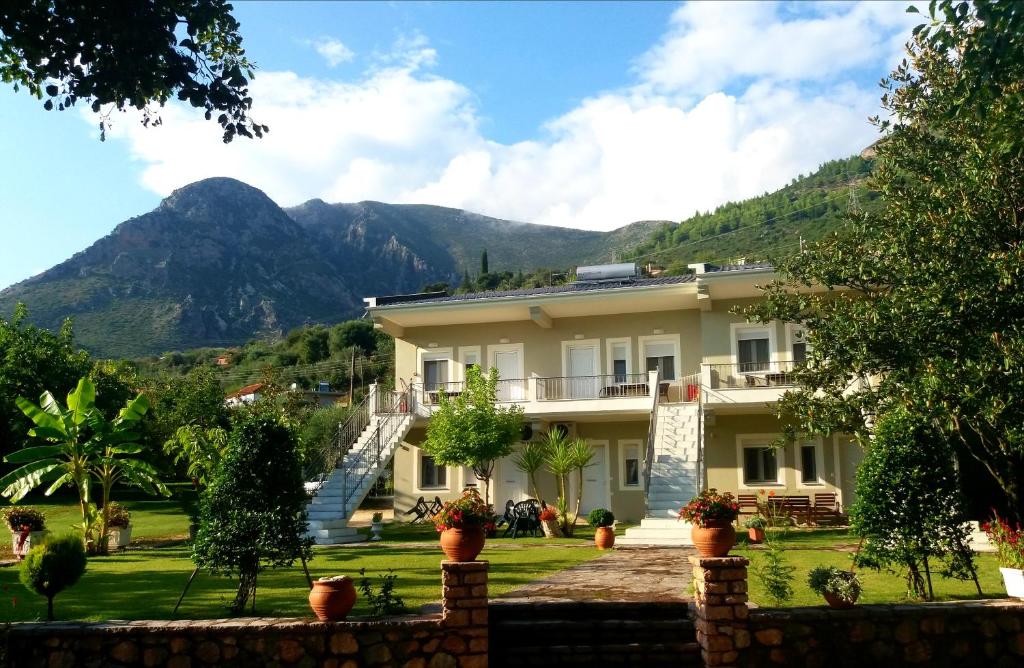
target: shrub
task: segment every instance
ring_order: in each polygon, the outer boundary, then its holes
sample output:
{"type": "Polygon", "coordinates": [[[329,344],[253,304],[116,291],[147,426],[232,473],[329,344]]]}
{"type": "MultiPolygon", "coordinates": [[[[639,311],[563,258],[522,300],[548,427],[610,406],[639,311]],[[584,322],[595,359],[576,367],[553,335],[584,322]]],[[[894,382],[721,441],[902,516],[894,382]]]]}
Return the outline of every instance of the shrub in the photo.
{"type": "Polygon", "coordinates": [[[381,523],[383,520],[383,513],[381,512],[374,512],[372,516],[372,523],[381,523]]]}
{"type": "Polygon", "coordinates": [[[1024,531],[1019,523],[1013,528],[996,514],[992,520],[983,524],[982,528],[996,547],[998,552],[998,559],[1001,567],[1008,568],[1024,569],[1024,531]]]}
{"type": "Polygon", "coordinates": [[[359,588],[371,609],[371,616],[377,617],[401,613],[405,610],[404,600],[393,592],[398,577],[390,568],[387,575],[379,575],[381,582],[379,591],[375,591],[370,580],[365,574],[365,568],[360,568],[359,573],[361,577],[359,588]]]}
{"type": "Polygon", "coordinates": [[[65,535],[48,541],[42,545],[32,548],[20,566],[20,580],[26,587],[47,599],[47,614],[50,621],[54,620],[53,607],[53,600],[56,595],[77,582],[86,569],[86,555],[84,543],[81,538],[75,535],[65,535]]]}
{"type": "Polygon", "coordinates": [[[541,511],[539,517],[540,520],[545,522],[548,521],[556,521],[558,518],[558,514],[555,509],[549,506],[545,506],[541,511]]]}
{"type": "Polygon", "coordinates": [[[785,561],[783,548],[775,541],[770,541],[767,548],[758,556],[751,569],[754,574],[760,581],[768,596],[776,607],[780,606],[792,598],[794,591],[792,585],[795,569],[785,561]]]}
{"type": "Polygon", "coordinates": [[[588,515],[588,523],[593,527],[610,527],[614,522],[615,518],[613,513],[609,510],[602,508],[594,508],[588,515]]]}
{"type": "Polygon", "coordinates": [[[759,516],[753,516],[744,521],[744,527],[750,529],[764,529],[767,523],[766,523],[765,519],[759,516]]]}
{"type": "Polygon", "coordinates": [[[808,575],[808,585],[811,590],[821,595],[830,594],[848,603],[854,603],[859,597],[862,590],[862,585],[857,575],[850,571],[842,570],[834,566],[820,566],[811,570],[808,575]]]}
{"type": "Polygon", "coordinates": [[[23,527],[27,527],[29,531],[41,531],[45,529],[45,517],[42,512],[34,508],[27,506],[12,506],[3,510],[3,515],[11,531],[16,533],[22,531],[23,527]]]}
{"type": "Polygon", "coordinates": [[[238,614],[255,593],[257,577],[262,569],[292,566],[297,559],[310,560],[312,539],[307,537],[306,496],[302,474],[296,451],[296,439],[276,408],[268,404],[240,410],[231,433],[224,459],[202,497],[200,515],[201,523],[193,547],[193,559],[198,567],[207,568],[213,574],[239,578],[238,587],[231,611],[238,614]]]}
{"type": "Polygon", "coordinates": [[[714,488],[710,488],[693,497],[688,504],[679,511],[678,517],[688,521],[697,526],[702,527],[706,526],[708,522],[732,522],[738,517],[739,507],[733,495],[729,492],[720,493],[714,488]]]}
{"type": "Polygon", "coordinates": [[[496,518],[490,505],[485,503],[478,491],[474,487],[464,491],[462,495],[457,500],[444,503],[441,510],[433,518],[436,530],[441,532],[447,529],[482,528],[487,533],[495,528],[496,518]]]}
{"type": "Polygon", "coordinates": [[[123,529],[128,527],[130,523],[130,512],[123,506],[116,502],[110,502],[107,507],[108,517],[107,526],[110,528],[116,528],[123,529]]]}

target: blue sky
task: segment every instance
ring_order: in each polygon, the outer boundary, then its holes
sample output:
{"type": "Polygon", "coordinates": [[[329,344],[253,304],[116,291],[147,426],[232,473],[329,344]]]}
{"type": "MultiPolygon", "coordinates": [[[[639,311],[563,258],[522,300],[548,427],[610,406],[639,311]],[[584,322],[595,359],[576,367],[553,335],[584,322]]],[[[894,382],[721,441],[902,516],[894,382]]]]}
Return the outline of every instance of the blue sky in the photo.
{"type": "Polygon", "coordinates": [[[680,219],[723,202],[774,189],[825,160],[855,153],[875,138],[865,118],[878,110],[878,80],[895,64],[915,19],[903,13],[907,2],[885,3],[461,3],[265,3],[236,3],[249,55],[260,67],[253,85],[254,115],[272,127],[268,139],[221,144],[217,127],[181,106],[164,109],[164,125],[156,130],[139,127],[132,114],[121,115],[107,142],[98,142],[95,121],[86,111],[46,112],[29,96],[0,89],[0,181],[4,203],[0,220],[0,287],[14,283],[72,256],[131,216],[147,212],[175,188],[211,175],[233,176],[259,187],[286,207],[317,196],[329,201],[384,200],[457,206],[504,218],[593,229],[610,229],[644,218],[680,219]]]}

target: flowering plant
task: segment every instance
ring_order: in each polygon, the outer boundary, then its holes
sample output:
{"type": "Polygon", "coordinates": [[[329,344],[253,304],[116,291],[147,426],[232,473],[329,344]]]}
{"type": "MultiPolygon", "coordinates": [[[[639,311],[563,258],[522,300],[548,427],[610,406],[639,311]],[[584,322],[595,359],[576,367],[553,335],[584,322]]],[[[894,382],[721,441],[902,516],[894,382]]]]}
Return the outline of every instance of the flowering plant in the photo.
{"type": "Polygon", "coordinates": [[[693,497],[678,513],[678,518],[685,520],[699,527],[705,527],[710,522],[726,522],[730,523],[737,518],[739,511],[739,506],[734,496],[730,492],[720,493],[714,488],[710,488],[693,497]]]}
{"type": "Polygon", "coordinates": [[[32,532],[37,531],[41,531],[45,529],[45,517],[42,512],[34,508],[26,506],[12,506],[3,510],[3,515],[9,527],[12,532],[18,532],[26,530],[32,532]]]}
{"type": "Polygon", "coordinates": [[[558,517],[557,512],[553,508],[549,506],[545,506],[541,511],[539,517],[540,521],[556,521],[558,517]]]}
{"type": "Polygon", "coordinates": [[[986,533],[990,541],[997,547],[999,562],[1005,568],[1024,569],[1024,530],[1019,523],[1014,528],[996,514],[991,521],[984,523],[981,527],[986,533]]]}
{"type": "Polygon", "coordinates": [[[481,528],[486,532],[494,531],[496,524],[496,517],[491,506],[485,503],[476,488],[469,488],[458,499],[444,503],[441,509],[432,519],[438,532],[442,532],[448,529],[481,528]]]}
{"type": "Polygon", "coordinates": [[[130,523],[130,512],[123,506],[116,502],[110,502],[108,505],[108,519],[107,526],[111,528],[118,528],[123,529],[128,527],[130,523]]]}

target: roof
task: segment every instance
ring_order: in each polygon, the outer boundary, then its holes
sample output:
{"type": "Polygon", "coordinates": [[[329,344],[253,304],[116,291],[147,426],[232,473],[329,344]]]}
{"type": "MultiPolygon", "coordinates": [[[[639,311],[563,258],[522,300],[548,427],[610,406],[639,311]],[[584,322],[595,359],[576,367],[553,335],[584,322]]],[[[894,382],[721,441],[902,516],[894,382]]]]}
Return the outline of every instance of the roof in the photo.
{"type": "Polygon", "coordinates": [[[773,270],[774,266],[769,263],[750,263],[746,264],[720,265],[722,266],[706,265],[705,273],[718,273],[727,272],[750,271],[756,271],[773,270]]]}
{"type": "Polygon", "coordinates": [[[260,390],[265,385],[262,383],[255,383],[243,387],[233,392],[226,395],[225,399],[237,398],[243,396],[254,394],[260,390]]]}
{"type": "Polygon", "coordinates": [[[616,281],[575,282],[563,285],[524,289],[448,295],[441,293],[424,293],[417,295],[405,295],[378,297],[375,302],[377,307],[396,305],[447,303],[494,299],[524,297],[553,294],[567,294],[661,286],[693,282],[697,278],[693,273],[687,275],[616,281]]]}

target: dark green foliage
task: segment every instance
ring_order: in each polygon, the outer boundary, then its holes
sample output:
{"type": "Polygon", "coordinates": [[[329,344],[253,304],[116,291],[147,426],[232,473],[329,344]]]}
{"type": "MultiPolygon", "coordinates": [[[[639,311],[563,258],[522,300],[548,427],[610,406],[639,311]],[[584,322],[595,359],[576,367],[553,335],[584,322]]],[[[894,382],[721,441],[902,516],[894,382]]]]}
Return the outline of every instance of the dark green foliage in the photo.
{"type": "Polygon", "coordinates": [[[594,508],[588,515],[588,522],[591,527],[608,527],[612,526],[615,520],[614,514],[609,510],[602,508],[594,508]]]}
{"type": "Polygon", "coordinates": [[[759,579],[767,595],[776,606],[780,606],[792,598],[794,592],[792,584],[794,577],[795,567],[787,563],[784,554],[785,550],[778,541],[767,541],[766,549],[758,554],[751,567],[752,574],[759,579]]]}
{"type": "Polygon", "coordinates": [[[224,403],[224,391],[215,373],[208,366],[196,366],[183,376],[166,375],[158,380],[150,381],[146,390],[153,406],[153,420],[147,434],[155,445],[161,446],[183,426],[193,427],[202,430],[227,427],[229,423],[229,411],[224,403]]]}
{"type": "Polygon", "coordinates": [[[857,471],[856,500],[850,510],[852,532],[866,539],[856,559],[857,564],[877,569],[897,567],[905,569],[909,591],[919,597],[933,599],[931,569],[939,563],[945,564],[943,575],[965,580],[976,576],[969,542],[970,532],[957,482],[953,455],[942,434],[903,409],[894,409],[878,418],[874,438],[867,445],[867,452],[857,471]]]}
{"type": "Polygon", "coordinates": [[[27,527],[31,531],[41,531],[45,529],[46,522],[44,514],[40,511],[34,508],[27,506],[11,506],[4,509],[2,514],[9,528],[12,532],[19,532],[23,527],[27,527]]]}
{"type": "Polygon", "coordinates": [[[343,354],[353,348],[358,348],[362,354],[370,354],[376,350],[377,344],[374,327],[372,321],[360,319],[347,321],[334,326],[330,331],[330,353],[335,354],[343,354]]]}
{"type": "Polygon", "coordinates": [[[75,584],[85,572],[87,560],[84,544],[80,536],[68,535],[48,539],[44,544],[31,549],[20,566],[19,578],[24,586],[34,592],[47,598],[48,620],[54,621],[53,604],[54,597],[65,589],[75,584]]]}
{"type": "Polygon", "coordinates": [[[358,573],[361,577],[359,588],[371,609],[371,616],[376,617],[399,614],[405,611],[405,605],[403,599],[394,593],[394,589],[398,576],[392,569],[388,569],[388,575],[379,575],[380,582],[379,591],[374,591],[371,581],[365,574],[365,568],[360,568],[358,573]]]}
{"type": "Polygon", "coordinates": [[[337,450],[332,447],[340,428],[349,417],[350,411],[348,407],[340,406],[333,406],[312,410],[303,420],[299,436],[299,451],[306,479],[312,479],[312,476],[321,474],[332,466],[337,457],[337,450]]]}
{"type": "Polygon", "coordinates": [[[483,249],[481,257],[481,274],[489,274],[489,266],[487,250],[483,249]]]}
{"type": "Polygon", "coordinates": [[[306,537],[306,495],[293,432],[282,423],[277,410],[264,404],[240,410],[234,423],[226,456],[202,498],[200,513],[200,526],[193,548],[193,559],[197,566],[208,569],[213,574],[239,578],[239,586],[230,610],[237,615],[255,594],[258,573],[263,569],[290,566],[298,559],[312,559],[312,539],[306,537]]]}
{"type": "Polygon", "coordinates": [[[329,334],[327,330],[321,326],[314,326],[303,331],[301,343],[301,359],[303,363],[310,364],[318,362],[330,357],[329,334]]]}
{"type": "Polygon", "coordinates": [[[922,447],[931,448],[931,462],[950,457],[950,446],[976,461],[989,477],[987,487],[999,491],[997,510],[1014,520],[1024,519],[1024,277],[1024,109],[1021,86],[1024,76],[1024,8],[1021,3],[980,1],[973,3],[933,2],[935,27],[919,30],[904,61],[884,83],[884,118],[875,121],[884,136],[879,142],[871,187],[880,194],[879,207],[851,218],[843,234],[828,238],[780,267],[786,281],[769,287],[766,302],[745,312],[749,318],[803,323],[810,348],[807,370],[797,374],[804,390],[787,394],[778,405],[781,415],[794,431],[806,433],[855,433],[867,439],[871,430],[865,418],[902,407],[941,433],[942,438],[924,439],[922,447]],[[814,283],[836,289],[816,296],[797,289],[814,283]]]}
{"type": "Polygon", "coordinates": [[[811,590],[821,595],[828,593],[838,597],[842,600],[851,603],[855,602],[860,596],[862,589],[861,581],[856,574],[850,571],[842,570],[834,566],[825,567],[821,565],[811,570],[808,574],[807,584],[811,590]]]}
{"type": "MultiPolygon", "coordinates": [[[[122,3],[101,0],[75,4],[53,0],[14,0],[4,3],[0,12],[0,79],[43,99],[45,110],[64,110],[84,101],[95,112],[136,108],[145,111],[142,125],[161,124],[154,107],[176,98],[206,111],[207,121],[217,114],[217,122],[224,128],[223,141],[230,142],[236,135],[261,137],[267,127],[253,122],[248,114],[252,102],[247,87],[254,66],[245,59],[238,23],[230,14],[232,6],[223,0],[163,0],[132,5],[129,11],[122,3]]],[[[109,122],[105,115],[101,121],[101,139],[109,122]]]]}

